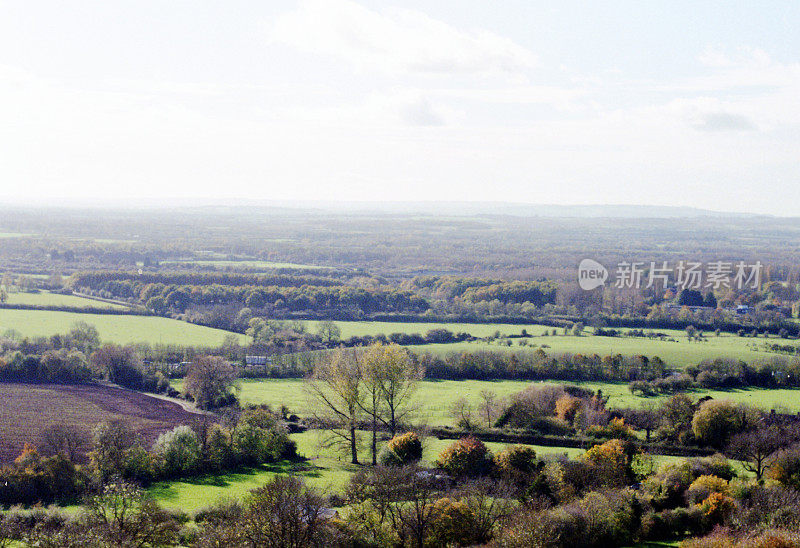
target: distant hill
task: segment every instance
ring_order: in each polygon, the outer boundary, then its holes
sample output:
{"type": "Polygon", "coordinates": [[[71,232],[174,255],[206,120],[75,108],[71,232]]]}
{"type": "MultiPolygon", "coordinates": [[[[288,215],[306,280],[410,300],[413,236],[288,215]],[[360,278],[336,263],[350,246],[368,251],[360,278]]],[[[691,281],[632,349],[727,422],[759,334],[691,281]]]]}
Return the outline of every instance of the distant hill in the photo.
{"type": "MultiPolygon", "coordinates": [[[[308,209],[320,211],[343,213],[380,213],[442,215],[505,215],[526,217],[581,218],[685,218],[708,217],[753,217],[757,215],[742,213],[717,211],[681,206],[632,205],[564,205],[497,202],[316,202],[274,202],[262,205],[269,208],[292,209],[308,209]]],[[[251,207],[259,207],[255,203],[251,207]]]]}

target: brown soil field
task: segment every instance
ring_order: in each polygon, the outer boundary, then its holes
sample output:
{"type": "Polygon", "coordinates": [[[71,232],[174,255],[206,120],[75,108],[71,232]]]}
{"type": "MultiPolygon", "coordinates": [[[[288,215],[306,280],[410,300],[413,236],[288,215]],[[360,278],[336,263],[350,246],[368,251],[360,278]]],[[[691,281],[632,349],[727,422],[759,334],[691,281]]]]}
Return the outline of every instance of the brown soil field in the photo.
{"type": "Polygon", "coordinates": [[[38,445],[42,431],[51,424],[60,423],[83,426],[90,429],[105,419],[126,419],[139,434],[145,447],[149,447],[158,435],[181,424],[192,424],[199,417],[175,403],[126,389],[96,385],[28,384],[9,383],[0,383],[0,463],[12,461],[22,450],[26,441],[38,445]]]}

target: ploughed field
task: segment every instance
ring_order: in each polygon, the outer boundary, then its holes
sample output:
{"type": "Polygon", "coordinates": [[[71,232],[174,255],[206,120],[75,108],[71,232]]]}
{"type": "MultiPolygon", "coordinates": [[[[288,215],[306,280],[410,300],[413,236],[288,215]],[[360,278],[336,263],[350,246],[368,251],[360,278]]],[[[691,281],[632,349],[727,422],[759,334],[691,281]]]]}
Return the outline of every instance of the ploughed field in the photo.
{"type": "Polygon", "coordinates": [[[43,430],[52,424],[79,425],[89,429],[105,419],[124,419],[130,423],[149,447],[158,435],[180,424],[191,424],[198,416],[186,410],[176,403],[125,389],[92,384],[80,385],[0,383],[0,462],[10,462],[22,452],[25,442],[38,444],[43,430]]]}

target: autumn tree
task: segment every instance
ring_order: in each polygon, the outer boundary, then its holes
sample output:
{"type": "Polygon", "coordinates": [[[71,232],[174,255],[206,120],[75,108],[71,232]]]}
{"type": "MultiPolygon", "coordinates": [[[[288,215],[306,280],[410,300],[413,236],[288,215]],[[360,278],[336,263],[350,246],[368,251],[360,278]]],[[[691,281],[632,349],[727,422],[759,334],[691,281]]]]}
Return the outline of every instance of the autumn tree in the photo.
{"type": "Polygon", "coordinates": [[[364,397],[361,401],[362,409],[370,418],[372,438],[371,443],[373,465],[377,463],[377,431],[379,427],[388,429],[393,438],[401,423],[413,410],[411,402],[417,381],[422,377],[421,371],[411,360],[407,350],[395,344],[385,345],[377,343],[364,350],[362,358],[363,368],[364,397]]]}
{"type": "Polygon", "coordinates": [[[311,402],[312,413],[316,422],[332,436],[330,442],[336,444],[343,444],[349,448],[352,464],[359,464],[358,455],[358,425],[363,413],[363,364],[358,351],[351,349],[339,349],[325,355],[318,363],[306,383],[305,388],[311,402]]]}
{"type": "Polygon", "coordinates": [[[325,344],[336,344],[340,339],[341,335],[341,331],[338,325],[334,322],[329,320],[319,322],[317,329],[317,333],[325,344]]]}
{"type": "Polygon", "coordinates": [[[215,356],[197,356],[188,368],[184,383],[184,390],[186,394],[190,395],[201,409],[213,408],[225,403],[236,378],[236,370],[228,361],[221,357],[215,356]]]}

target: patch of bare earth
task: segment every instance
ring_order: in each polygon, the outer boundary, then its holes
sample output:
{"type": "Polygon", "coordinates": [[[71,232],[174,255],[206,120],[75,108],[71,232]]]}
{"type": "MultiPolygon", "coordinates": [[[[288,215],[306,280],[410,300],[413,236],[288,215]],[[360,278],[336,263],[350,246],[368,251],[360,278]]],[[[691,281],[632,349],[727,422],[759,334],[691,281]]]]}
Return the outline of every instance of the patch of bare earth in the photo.
{"type": "Polygon", "coordinates": [[[149,447],[158,435],[181,424],[191,424],[198,419],[198,415],[182,408],[179,404],[126,389],[96,385],[73,385],[0,383],[0,463],[12,461],[22,450],[26,441],[38,445],[42,431],[48,426],[55,423],[81,425],[90,429],[103,420],[119,418],[127,420],[140,435],[145,446],[149,447]]]}

